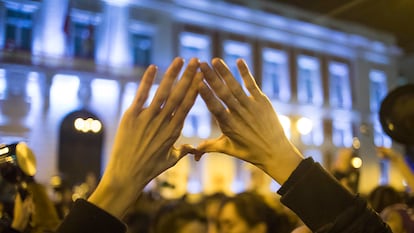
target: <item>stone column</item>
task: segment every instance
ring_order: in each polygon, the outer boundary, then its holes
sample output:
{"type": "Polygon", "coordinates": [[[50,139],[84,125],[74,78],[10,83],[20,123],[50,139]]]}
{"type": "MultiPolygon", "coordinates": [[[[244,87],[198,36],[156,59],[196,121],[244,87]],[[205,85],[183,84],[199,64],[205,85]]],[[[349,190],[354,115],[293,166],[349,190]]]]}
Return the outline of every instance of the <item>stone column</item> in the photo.
{"type": "Polygon", "coordinates": [[[62,0],[58,1],[52,0],[43,0],[41,4],[41,8],[38,17],[38,23],[33,33],[33,52],[36,54],[48,55],[53,56],[60,56],[64,55],[65,49],[65,42],[63,26],[68,7],[68,0],[62,0]]]}
{"type": "Polygon", "coordinates": [[[129,44],[129,33],[128,29],[129,11],[128,5],[121,4],[117,4],[113,1],[103,1],[103,10],[102,19],[97,38],[97,47],[96,58],[98,63],[101,64],[118,67],[119,66],[130,66],[132,63],[132,55],[129,44]]]}

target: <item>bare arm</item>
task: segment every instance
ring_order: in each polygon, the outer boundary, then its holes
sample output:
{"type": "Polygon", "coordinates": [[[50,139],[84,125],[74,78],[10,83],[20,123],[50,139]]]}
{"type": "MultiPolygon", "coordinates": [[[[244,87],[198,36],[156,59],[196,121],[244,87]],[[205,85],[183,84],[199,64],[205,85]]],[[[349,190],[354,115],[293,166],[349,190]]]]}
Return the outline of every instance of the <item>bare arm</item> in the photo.
{"type": "Polygon", "coordinates": [[[152,102],[147,108],[143,106],[148,97],[151,86],[156,76],[157,68],[153,64],[146,70],[133,102],[123,115],[117,131],[109,162],[99,185],[90,197],[88,201],[105,210],[114,216],[121,219],[129,207],[137,198],[147,184],[158,175],[175,164],[186,154],[194,149],[189,145],[183,145],[177,148],[173,146],[181,132],[186,115],[192,106],[198,93],[197,86],[202,77],[197,71],[199,64],[198,59],[191,59],[181,79],[177,81],[178,74],[185,63],[182,59],[176,58],[166,72],[152,102]]]}

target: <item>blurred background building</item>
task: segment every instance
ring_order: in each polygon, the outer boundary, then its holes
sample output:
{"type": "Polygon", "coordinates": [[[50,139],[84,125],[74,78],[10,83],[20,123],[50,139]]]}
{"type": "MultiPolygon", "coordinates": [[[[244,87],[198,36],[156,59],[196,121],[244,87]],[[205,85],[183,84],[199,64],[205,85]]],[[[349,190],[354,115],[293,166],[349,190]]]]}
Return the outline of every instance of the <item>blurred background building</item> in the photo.
{"type": "MultiPolygon", "coordinates": [[[[410,82],[410,59],[393,34],[358,24],[340,20],[269,1],[169,0],[1,0],[0,5],[0,142],[5,143],[20,140],[26,141],[36,154],[38,165],[37,180],[47,184],[53,175],[60,175],[71,184],[82,182],[87,174],[94,173],[98,178],[106,164],[120,116],[130,103],[139,83],[143,70],[151,63],[157,64],[162,72],[177,55],[188,59],[194,56],[207,61],[214,57],[222,57],[236,74],[235,60],[240,57],[246,59],[262,89],[272,101],[290,138],[303,152],[305,156],[311,156],[328,168],[334,163],[336,149],[358,147],[362,162],[359,192],[366,192],[381,182],[389,182],[404,189],[402,179],[391,171],[382,170],[374,150],[376,146],[399,147],[383,132],[378,119],[378,112],[382,100],[391,89],[410,82]]],[[[181,192],[237,192],[247,188],[248,166],[225,155],[210,154],[197,163],[189,157],[178,164],[185,183],[174,181],[181,192]]],[[[199,98],[187,118],[182,137],[178,141],[196,145],[205,138],[218,136],[220,133],[203,102],[199,98]]],[[[278,186],[272,182],[271,189],[275,190],[278,186]]]]}

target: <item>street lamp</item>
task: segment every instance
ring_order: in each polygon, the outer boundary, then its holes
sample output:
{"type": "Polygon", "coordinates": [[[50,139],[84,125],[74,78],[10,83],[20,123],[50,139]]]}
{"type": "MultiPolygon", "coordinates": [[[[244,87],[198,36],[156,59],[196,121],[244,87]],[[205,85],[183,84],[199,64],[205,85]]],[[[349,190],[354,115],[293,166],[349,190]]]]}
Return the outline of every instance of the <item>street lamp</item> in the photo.
{"type": "Polygon", "coordinates": [[[296,123],[296,128],[301,135],[306,135],[310,133],[312,131],[313,125],[312,121],[308,118],[304,117],[300,117],[296,123]]]}
{"type": "Polygon", "coordinates": [[[290,138],[291,121],[288,116],[282,115],[278,115],[279,120],[285,133],[288,138],[290,138]]]}

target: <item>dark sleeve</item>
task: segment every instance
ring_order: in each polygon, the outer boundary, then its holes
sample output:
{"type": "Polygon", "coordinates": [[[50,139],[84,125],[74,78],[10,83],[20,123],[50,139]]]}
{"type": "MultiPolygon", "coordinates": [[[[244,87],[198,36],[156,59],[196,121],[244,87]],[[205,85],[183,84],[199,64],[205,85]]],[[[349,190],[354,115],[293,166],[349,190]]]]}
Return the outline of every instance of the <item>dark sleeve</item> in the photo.
{"type": "Polygon", "coordinates": [[[378,214],[368,207],[365,200],[356,195],[352,194],[347,190],[331,175],[319,164],[314,162],[311,158],[306,158],[300,164],[278,191],[281,196],[281,202],[297,214],[308,227],[314,232],[320,232],[329,233],[338,232],[368,233],[372,232],[379,233],[392,233],[388,227],[381,219],[378,214]]]}
{"type": "Polygon", "coordinates": [[[116,218],[103,210],[92,204],[82,199],[78,199],[69,213],[58,228],[56,232],[59,233],[89,233],[93,232],[106,233],[126,233],[126,225],[116,218]]]}
{"type": "Polygon", "coordinates": [[[0,229],[0,233],[21,233],[21,232],[16,230],[13,228],[9,227],[5,227],[5,228],[0,229]]]}

